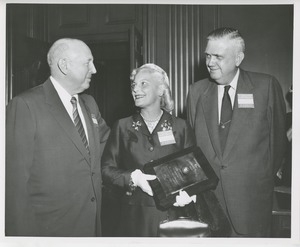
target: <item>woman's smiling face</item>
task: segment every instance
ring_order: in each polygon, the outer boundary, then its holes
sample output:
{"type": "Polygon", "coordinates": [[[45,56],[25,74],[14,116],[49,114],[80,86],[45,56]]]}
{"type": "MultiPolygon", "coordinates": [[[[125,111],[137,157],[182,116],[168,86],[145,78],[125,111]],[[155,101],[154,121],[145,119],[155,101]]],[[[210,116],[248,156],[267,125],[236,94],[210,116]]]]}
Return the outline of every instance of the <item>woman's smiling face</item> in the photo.
{"type": "Polygon", "coordinates": [[[154,106],[160,107],[160,103],[161,99],[162,91],[161,83],[162,77],[158,72],[153,72],[146,69],[141,69],[136,75],[133,82],[131,84],[131,90],[133,98],[135,102],[135,105],[140,108],[146,108],[154,106]]]}

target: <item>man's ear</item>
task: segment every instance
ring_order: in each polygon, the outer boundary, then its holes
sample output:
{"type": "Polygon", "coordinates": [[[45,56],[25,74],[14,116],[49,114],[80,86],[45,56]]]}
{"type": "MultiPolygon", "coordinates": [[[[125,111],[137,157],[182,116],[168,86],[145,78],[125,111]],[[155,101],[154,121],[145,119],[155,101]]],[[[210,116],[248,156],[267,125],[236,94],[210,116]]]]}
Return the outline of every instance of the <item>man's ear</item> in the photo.
{"type": "Polygon", "coordinates": [[[236,66],[239,67],[239,66],[242,62],[244,58],[244,53],[243,52],[239,52],[236,57],[236,66]]]}
{"type": "Polygon", "coordinates": [[[59,59],[57,65],[60,71],[65,75],[67,74],[68,68],[68,64],[66,60],[67,59],[61,59],[63,58],[59,59]]]}

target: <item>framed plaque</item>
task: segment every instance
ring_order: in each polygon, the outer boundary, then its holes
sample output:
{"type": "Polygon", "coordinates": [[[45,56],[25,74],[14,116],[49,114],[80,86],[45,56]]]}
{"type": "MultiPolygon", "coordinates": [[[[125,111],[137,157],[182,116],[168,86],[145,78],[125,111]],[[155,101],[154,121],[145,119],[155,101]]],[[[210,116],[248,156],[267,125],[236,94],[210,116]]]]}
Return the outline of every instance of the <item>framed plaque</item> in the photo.
{"type": "Polygon", "coordinates": [[[156,175],[157,179],[149,181],[149,183],[153,191],[155,203],[158,209],[165,210],[172,206],[176,200],[176,196],[178,195],[180,190],[185,190],[190,196],[206,190],[215,189],[219,180],[217,176],[204,155],[199,147],[194,146],[164,157],[144,165],[144,173],[156,175]]]}

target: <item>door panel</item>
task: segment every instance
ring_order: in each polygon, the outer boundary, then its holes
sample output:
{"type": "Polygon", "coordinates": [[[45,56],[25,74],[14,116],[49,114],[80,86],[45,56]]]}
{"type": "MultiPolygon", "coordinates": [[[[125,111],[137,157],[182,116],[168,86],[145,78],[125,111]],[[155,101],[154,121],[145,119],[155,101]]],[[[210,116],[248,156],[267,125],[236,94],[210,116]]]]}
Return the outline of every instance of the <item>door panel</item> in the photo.
{"type": "Polygon", "coordinates": [[[130,63],[128,42],[111,42],[105,43],[89,44],[94,57],[94,62],[97,72],[92,78],[91,85],[89,89],[86,92],[92,95],[95,99],[106,122],[111,126],[118,119],[129,116],[133,113],[134,109],[133,101],[130,90],[130,63]]]}
{"type": "Polygon", "coordinates": [[[12,80],[12,86],[11,88],[12,92],[11,96],[15,96],[28,89],[38,85],[42,83],[46,80],[49,75],[49,68],[46,60],[49,44],[46,42],[36,39],[23,36],[14,36],[12,54],[12,80]]]}

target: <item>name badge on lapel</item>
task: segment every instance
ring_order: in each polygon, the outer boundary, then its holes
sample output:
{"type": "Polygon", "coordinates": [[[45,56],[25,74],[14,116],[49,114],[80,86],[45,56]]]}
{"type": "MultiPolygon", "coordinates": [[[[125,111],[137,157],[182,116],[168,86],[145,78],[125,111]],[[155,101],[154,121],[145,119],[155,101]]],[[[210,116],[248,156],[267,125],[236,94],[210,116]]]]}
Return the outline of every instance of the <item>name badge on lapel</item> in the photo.
{"type": "Polygon", "coordinates": [[[175,144],[176,143],[172,130],[166,130],[168,131],[163,131],[157,132],[159,141],[161,146],[172,144],[175,144]]]}
{"type": "Polygon", "coordinates": [[[238,108],[254,108],[254,101],[253,94],[238,94],[238,108]]]}
{"type": "Polygon", "coordinates": [[[98,122],[95,115],[93,114],[91,114],[92,120],[95,125],[98,125],[98,122]]]}

